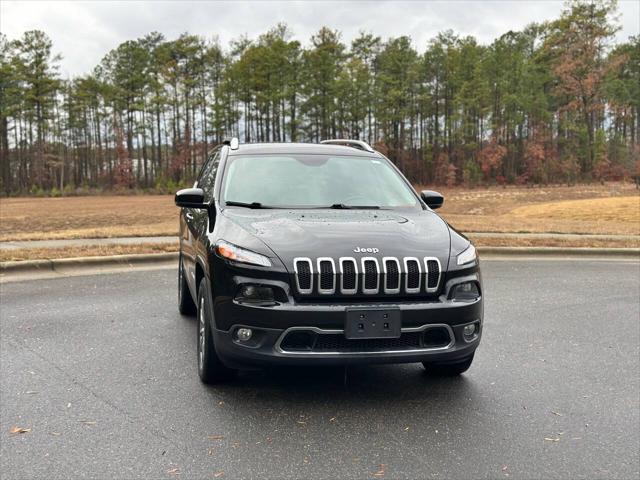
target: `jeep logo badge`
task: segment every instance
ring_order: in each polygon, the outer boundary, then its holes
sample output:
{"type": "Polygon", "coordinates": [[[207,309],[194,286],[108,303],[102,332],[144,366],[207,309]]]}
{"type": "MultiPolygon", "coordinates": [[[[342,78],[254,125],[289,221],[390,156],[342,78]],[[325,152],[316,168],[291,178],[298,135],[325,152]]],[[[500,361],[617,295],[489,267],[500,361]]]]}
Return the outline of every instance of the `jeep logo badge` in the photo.
{"type": "Polygon", "coordinates": [[[356,247],[353,251],[356,253],[371,253],[375,254],[379,252],[379,249],[377,248],[366,248],[356,247]]]}

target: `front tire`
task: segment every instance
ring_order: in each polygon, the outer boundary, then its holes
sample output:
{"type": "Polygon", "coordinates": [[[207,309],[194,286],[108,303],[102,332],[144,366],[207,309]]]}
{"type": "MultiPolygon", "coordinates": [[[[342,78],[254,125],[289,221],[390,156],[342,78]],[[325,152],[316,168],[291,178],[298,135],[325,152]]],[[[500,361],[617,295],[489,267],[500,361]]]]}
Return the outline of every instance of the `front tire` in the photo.
{"type": "Polygon", "coordinates": [[[178,307],[179,311],[182,315],[195,316],[197,309],[190,292],[184,272],[182,254],[180,254],[179,259],[178,282],[178,307]]]}
{"type": "Polygon", "coordinates": [[[219,358],[216,352],[211,329],[210,320],[212,317],[212,312],[207,291],[207,283],[204,278],[200,283],[198,293],[198,307],[197,316],[198,320],[197,339],[197,350],[198,372],[201,381],[206,384],[211,384],[220,383],[231,379],[235,376],[236,371],[225,366],[219,358]]]}
{"type": "Polygon", "coordinates": [[[431,376],[442,377],[451,377],[458,376],[467,371],[470,367],[474,358],[474,354],[473,354],[459,362],[442,364],[438,363],[422,362],[427,374],[431,376]]]}

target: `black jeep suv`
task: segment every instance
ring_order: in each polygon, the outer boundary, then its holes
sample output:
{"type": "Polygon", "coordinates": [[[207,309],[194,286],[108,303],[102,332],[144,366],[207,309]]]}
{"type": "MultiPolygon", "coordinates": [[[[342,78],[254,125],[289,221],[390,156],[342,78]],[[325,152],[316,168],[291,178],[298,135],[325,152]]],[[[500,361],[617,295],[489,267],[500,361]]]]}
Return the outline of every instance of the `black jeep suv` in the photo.
{"type": "Polygon", "coordinates": [[[418,194],[390,160],[364,142],[353,140],[330,140],[317,144],[239,144],[235,138],[218,148],[206,161],[193,188],[178,191],[174,200],[180,208],[179,310],[184,314],[198,314],[198,372],[206,384],[227,379],[238,369],[274,365],[311,365],[422,362],[430,373],[457,375],[469,369],[482,332],[483,310],[481,277],[475,247],[432,210],[443,205],[443,196],[430,190],[418,194]]]}

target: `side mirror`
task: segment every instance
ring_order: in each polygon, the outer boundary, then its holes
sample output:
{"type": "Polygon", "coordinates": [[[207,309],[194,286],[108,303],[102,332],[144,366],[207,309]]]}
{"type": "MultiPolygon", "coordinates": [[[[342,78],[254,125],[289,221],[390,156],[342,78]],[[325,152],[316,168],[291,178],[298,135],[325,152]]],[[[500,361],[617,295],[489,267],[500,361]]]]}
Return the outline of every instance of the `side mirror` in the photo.
{"type": "Polygon", "coordinates": [[[438,209],[443,205],[444,201],[444,197],[439,193],[435,191],[427,190],[422,190],[421,193],[421,197],[424,202],[432,209],[438,209]]]}
{"type": "Polygon", "coordinates": [[[202,209],[208,208],[208,205],[204,203],[204,191],[200,188],[186,188],[178,191],[175,195],[175,202],[176,206],[185,208],[189,208],[202,209]]]}

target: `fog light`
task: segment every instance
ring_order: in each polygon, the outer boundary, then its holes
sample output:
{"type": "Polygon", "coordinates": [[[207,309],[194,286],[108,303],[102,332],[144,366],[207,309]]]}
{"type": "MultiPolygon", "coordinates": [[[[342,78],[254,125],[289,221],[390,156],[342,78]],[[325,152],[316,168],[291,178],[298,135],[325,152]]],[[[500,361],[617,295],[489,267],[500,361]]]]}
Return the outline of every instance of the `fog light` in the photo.
{"type": "Polygon", "coordinates": [[[236,335],[237,339],[241,342],[246,342],[251,339],[253,333],[251,329],[247,328],[239,328],[236,333],[236,335]]]}
{"type": "Polygon", "coordinates": [[[476,331],[476,325],[474,324],[468,324],[470,325],[466,325],[463,330],[463,335],[467,337],[470,337],[474,335],[476,331]]]}

